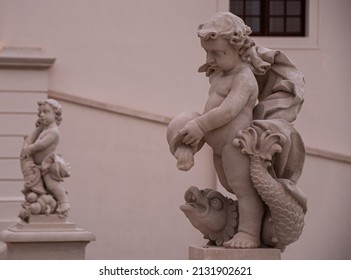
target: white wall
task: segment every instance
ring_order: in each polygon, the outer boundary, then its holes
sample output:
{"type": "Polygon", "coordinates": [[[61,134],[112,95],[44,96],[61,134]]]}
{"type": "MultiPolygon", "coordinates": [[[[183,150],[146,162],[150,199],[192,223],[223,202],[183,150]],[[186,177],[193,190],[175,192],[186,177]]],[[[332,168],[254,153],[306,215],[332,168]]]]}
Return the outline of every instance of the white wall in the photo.
{"type": "MultiPolygon", "coordinates": [[[[76,0],[72,1],[36,0],[0,0],[0,44],[8,46],[38,46],[57,60],[49,73],[49,89],[168,116],[190,109],[201,110],[208,92],[208,82],[204,76],[197,73],[198,66],[204,62],[205,56],[199,45],[196,30],[198,25],[209,18],[218,8],[225,9],[224,1],[206,0],[128,0],[120,1],[76,0]]],[[[184,190],[192,184],[204,187],[213,185],[214,181],[209,149],[201,153],[195,170],[190,173],[178,172],[165,142],[165,126],[94,110],[64,102],[63,140],[61,150],[73,168],[73,175],[67,182],[72,204],[71,218],[80,225],[94,232],[99,240],[87,248],[89,258],[186,258],[186,245],[202,239],[178,209],[184,190]],[[141,209],[132,207],[129,200],[135,200],[141,209]],[[155,164],[149,165],[150,157],[155,158],[155,164]]],[[[307,146],[351,155],[351,135],[348,122],[351,116],[348,108],[351,100],[348,81],[350,58],[348,47],[351,42],[349,29],[351,5],[349,0],[309,0],[311,29],[307,39],[256,39],[272,47],[282,47],[305,75],[307,84],[306,100],[296,124],[307,146]]],[[[307,193],[309,201],[305,230],[297,243],[287,248],[283,258],[351,259],[351,249],[345,245],[350,231],[350,164],[308,156],[300,185],[307,193]]]]}

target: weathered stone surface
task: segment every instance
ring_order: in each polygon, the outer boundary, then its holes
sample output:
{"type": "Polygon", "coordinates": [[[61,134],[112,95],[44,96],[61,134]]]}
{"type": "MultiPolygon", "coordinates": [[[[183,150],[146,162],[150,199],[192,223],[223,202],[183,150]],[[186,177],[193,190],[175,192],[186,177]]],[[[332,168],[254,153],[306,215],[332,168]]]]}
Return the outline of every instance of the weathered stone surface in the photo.
{"type": "Polygon", "coordinates": [[[207,100],[203,113],[191,112],[184,112],[175,117],[170,123],[167,130],[167,139],[171,152],[177,160],[177,167],[185,172],[194,166],[194,156],[206,142],[213,149],[213,161],[220,182],[225,189],[236,196],[237,201],[228,199],[215,190],[211,189],[200,190],[195,187],[190,187],[185,194],[185,204],[180,207],[190,221],[211,243],[228,248],[246,249],[250,248],[271,247],[284,250],[286,246],[297,240],[302,232],[307,205],[306,197],[297,184],[304,165],[305,151],[303,141],[293,125],[302,106],[305,84],[303,76],[284,53],[258,46],[250,36],[251,30],[240,18],[228,12],[222,12],[216,14],[198,28],[201,45],[206,53],[206,63],[199,68],[199,72],[205,72],[209,78],[210,86],[207,100]]]}
{"type": "Polygon", "coordinates": [[[21,259],[51,259],[55,260],[76,259],[85,259],[85,248],[89,242],[95,240],[95,236],[91,232],[78,228],[74,223],[68,222],[64,219],[61,219],[56,215],[45,216],[39,215],[37,216],[32,216],[28,223],[26,222],[20,222],[1,232],[0,237],[7,245],[7,258],[12,260],[21,259]]]}
{"type": "Polygon", "coordinates": [[[230,249],[222,247],[212,246],[189,246],[189,259],[192,260],[281,260],[281,253],[279,249],[269,248],[262,248],[240,249],[230,249]]]}

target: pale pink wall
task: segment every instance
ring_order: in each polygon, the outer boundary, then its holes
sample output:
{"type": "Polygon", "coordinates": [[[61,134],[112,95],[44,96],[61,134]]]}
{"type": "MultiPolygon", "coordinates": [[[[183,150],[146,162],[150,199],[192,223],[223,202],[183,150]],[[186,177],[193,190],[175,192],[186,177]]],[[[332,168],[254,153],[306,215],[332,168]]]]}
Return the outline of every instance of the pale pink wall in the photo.
{"type": "Polygon", "coordinates": [[[204,53],[200,49],[196,31],[199,24],[205,20],[216,11],[216,0],[179,0],[175,1],[167,0],[138,1],[92,0],[59,1],[35,0],[2,0],[4,7],[2,14],[2,43],[8,45],[32,45],[39,46],[58,59],[50,74],[50,85],[52,89],[163,114],[173,115],[187,108],[202,108],[199,104],[207,97],[207,80],[197,73],[197,69],[204,61],[204,53]],[[189,105],[183,102],[188,99],[189,105]]]}
{"type": "Polygon", "coordinates": [[[351,22],[350,14],[351,10],[351,2],[347,0],[330,1],[322,0],[319,8],[320,12],[319,17],[319,48],[314,50],[291,51],[291,56],[304,73],[307,85],[305,102],[297,125],[300,129],[307,145],[337,152],[344,154],[351,155],[351,137],[349,121],[351,120],[351,111],[349,108],[351,103],[350,86],[350,76],[349,71],[351,63],[350,47],[351,43],[351,34],[350,30],[351,22]]]}
{"type": "Polygon", "coordinates": [[[351,224],[351,193],[350,189],[351,173],[350,164],[308,156],[305,165],[304,172],[299,182],[299,186],[303,189],[308,199],[308,209],[305,218],[305,226],[302,235],[298,241],[288,246],[282,256],[283,259],[346,259],[351,260],[351,244],[350,240],[351,224]]]}

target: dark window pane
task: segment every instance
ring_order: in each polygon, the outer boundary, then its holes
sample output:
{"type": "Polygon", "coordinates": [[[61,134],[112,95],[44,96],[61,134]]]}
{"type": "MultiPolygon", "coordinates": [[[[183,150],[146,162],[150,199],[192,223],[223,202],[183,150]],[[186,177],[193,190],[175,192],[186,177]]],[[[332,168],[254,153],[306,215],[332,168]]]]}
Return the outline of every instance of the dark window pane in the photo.
{"type": "Polygon", "coordinates": [[[269,7],[270,15],[284,15],[284,1],[270,1],[269,3],[269,7]]]}
{"type": "Polygon", "coordinates": [[[273,33],[277,33],[284,32],[284,18],[282,17],[272,17],[274,18],[270,18],[269,23],[269,32],[273,33]]]}
{"type": "Polygon", "coordinates": [[[243,19],[247,25],[251,27],[253,37],[254,36],[305,36],[306,12],[306,0],[230,0],[230,11],[243,19]]]}
{"type": "Polygon", "coordinates": [[[230,3],[230,11],[235,14],[238,15],[243,15],[244,13],[244,1],[242,0],[231,0],[230,3]]]}
{"type": "Polygon", "coordinates": [[[251,1],[247,0],[246,3],[246,15],[260,15],[260,1],[255,0],[251,1]]]}
{"type": "Polygon", "coordinates": [[[296,33],[301,31],[301,19],[298,17],[287,17],[286,24],[286,31],[289,33],[296,33]]]}
{"type": "Polygon", "coordinates": [[[246,23],[251,29],[253,33],[257,33],[261,32],[261,28],[260,19],[259,17],[250,17],[246,18],[246,23]]]}
{"type": "Polygon", "coordinates": [[[301,13],[301,5],[300,1],[287,1],[287,15],[300,15],[301,13]]]}

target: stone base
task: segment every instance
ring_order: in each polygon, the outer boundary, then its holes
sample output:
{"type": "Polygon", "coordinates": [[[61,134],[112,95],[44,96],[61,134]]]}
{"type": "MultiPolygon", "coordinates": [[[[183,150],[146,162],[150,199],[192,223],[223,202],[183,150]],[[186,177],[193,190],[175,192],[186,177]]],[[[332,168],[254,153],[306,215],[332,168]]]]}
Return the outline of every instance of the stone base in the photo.
{"type": "Polygon", "coordinates": [[[223,247],[209,246],[189,246],[189,259],[192,260],[281,260],[281,252],[279,249],[269,248],[239,249],[228,249],[223,247]]]}
{"type": "Polygon", "coordinates": [[[7,248],[6,243],[5,243],[1,241],[0,242],[0,260],[6,260],[7,258],[7,248]]]}
{"type": "Polygon", "coordinates": [[[7,259],[12,260],[18,260],[22,259],[31,260],[62,260],[85,259],[85,248],[89,242],[95,240],[95,236],[92,233],[76,227],[75,223],[67,222],[65,218],[60,218],[56,215],[32,215],[28,223],[24,222],[20,222],[8,228],[0,233],[0,239],[6,243],[7,247],[7,259]]]}

